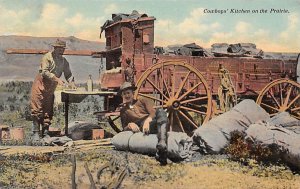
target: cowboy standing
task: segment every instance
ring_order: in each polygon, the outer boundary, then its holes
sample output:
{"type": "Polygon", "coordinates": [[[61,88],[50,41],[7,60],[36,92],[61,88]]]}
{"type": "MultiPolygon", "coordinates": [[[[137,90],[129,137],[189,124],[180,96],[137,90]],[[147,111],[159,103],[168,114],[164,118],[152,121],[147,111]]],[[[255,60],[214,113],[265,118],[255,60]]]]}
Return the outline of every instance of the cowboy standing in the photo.
{"type": "Polygon", "coordinates": [[[158,143],[156,147],[157,149],[157,160],[160,161],[161,165],[167,165],[167,128],[168,120],[166,112],[162,109],[156,109],[155,111],[153,102],[145,98],[140,98],[134,99],[134,91],[136,88],[129,82],[125,82],[120,88],[120,92],[123,99],[123,105],[120,112],[121,119],[123,130],[129,130],[135,132],[143,132],[146,134],[157,134],[158,139],[158,143]]]}
{"type": "Polygon", "coordinates": [[[39,71],[33,83],[31,91],[31,100],[30,104],[31,110],[31,114],[33,122],[33,131],[32,142],[38,142],[40,138],[40,126],[42,126],[42,131],[41,136],[43,137],[48,135],[49,129],[53,115],[54,93],[57,85],[64,85],[64,81],[60,79],[63,72],[67,82],[71,84],[71,87],[75,87],[74,82],[74,78],[70,69],[68,61],[62,56],[65,50],[66,46],[66,42],[59,39],[52,45],[54,49],[44,55],[41,61],[39,71]]]}

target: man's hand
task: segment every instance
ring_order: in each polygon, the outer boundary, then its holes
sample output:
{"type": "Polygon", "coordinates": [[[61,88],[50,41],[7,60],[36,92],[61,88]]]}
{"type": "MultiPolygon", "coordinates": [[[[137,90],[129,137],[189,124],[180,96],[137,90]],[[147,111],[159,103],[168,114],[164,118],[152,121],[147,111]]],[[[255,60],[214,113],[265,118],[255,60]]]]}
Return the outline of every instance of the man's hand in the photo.
{"type": "Polygon", "coordinates": [[[134,132],[140,132],[140,130],[137,124],[133,123],[129,123],[128,126],[128,128],[134,132]]]}
{"type": "Polygon", "coordinates": [[[55,80],[58,84],[59,85],[64,85],[64,81],[59,78],[58,78],[54,76],[54,82],[55,80]]]}
{"type": "Polygon", "coordinates": [[[77,89],[77,88],[74,81],[73,81],[69,83],[69,87],[72,89],[77,89]]]}
{"type": "Polygon", "coordinates": [[[148,134],[149,134],[150,130],[150,122],[153,120],[151,119],[153,118],[149,117],[144,121],[143,128],[143,133],[148,134]]]}

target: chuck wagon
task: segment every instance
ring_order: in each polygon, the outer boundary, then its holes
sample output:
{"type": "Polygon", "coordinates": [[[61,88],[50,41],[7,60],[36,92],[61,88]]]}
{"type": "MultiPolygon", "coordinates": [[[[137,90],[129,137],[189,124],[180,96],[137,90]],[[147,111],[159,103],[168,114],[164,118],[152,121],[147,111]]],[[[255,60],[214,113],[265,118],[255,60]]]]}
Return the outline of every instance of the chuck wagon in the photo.
{"type": "MultiPolygon", "coordinates": [[[[175,131],[190,133],[199,126],[208,121],[211,117],[220,112],[220,88],[222,94],[222,73],[226,75],[233,93],[231,95],[233,103],[246,98],[252,98],[272,116],[280,112],[287,111],[295,118],[300,119],[300,84],[296,82],[297,78],[297,60],[265,59],[260,56],[251,56],[248,52],[240,56],[234,53],[226,57],[218,56],[217,52],[214,55],[207,53],[204,49],[196,48],[188,54],[178,53],[162,53],[161,48],[154,48],[154,24],[155,18],[134,11],[132,14],[113,14],[112,19],[105,22],[101,29],[101,33],[105,30],[106,46],[106,50],[93,55],[106,58],[106,67],[105,71],[101,73],[99,81],[101,85],[101,90],[117,91],[124,81],[129,81],[136,85],[135,97],[143,97],[154,101],[155,108],[162,108],[167,111],[170,123],[170,130],[175,131]]],[[[118,131],[114,124],[115,119],[110,116],[117,115],[117,107],[121,100],[120,96],[115,95],[105,99],[105,111],[100,114],[102,117],[107,118],[112,127],[118,131]]]]}

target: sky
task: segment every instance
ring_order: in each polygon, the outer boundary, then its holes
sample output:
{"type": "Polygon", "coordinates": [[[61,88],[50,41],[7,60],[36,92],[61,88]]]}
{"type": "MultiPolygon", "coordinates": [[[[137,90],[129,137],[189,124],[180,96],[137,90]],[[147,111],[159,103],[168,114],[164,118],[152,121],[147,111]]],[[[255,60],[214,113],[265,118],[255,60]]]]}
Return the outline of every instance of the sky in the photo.
{"type": "Polygon", "coordinates": [[[155,46],[165,46],[175,44],[185,44],[194,42],[203,47],[210,48],[213,43],[228,43],[230,44],[243,42],[255,43],[257,47],[265,51],[280,52],[300,52],[300,0],[186,0],[81,0],[0,0],[0,35],[18,35],[46,37],[59,37],[74,36],[82,39],[105,42],[105,38],[99,39],[100,26],[108,19],[111,19],[111,13],[131,13],[133,9],[156,18],[155,25],[155,46]]]}

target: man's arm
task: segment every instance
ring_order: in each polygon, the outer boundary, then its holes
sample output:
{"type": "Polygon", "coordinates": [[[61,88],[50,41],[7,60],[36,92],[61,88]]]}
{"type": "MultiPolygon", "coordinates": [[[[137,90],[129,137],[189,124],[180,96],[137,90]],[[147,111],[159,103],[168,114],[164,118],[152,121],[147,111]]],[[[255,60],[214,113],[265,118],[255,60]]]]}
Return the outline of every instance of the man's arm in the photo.
{"type": "Polygon", "coordinates": [[[47,55],[44,55],[41,61],[40,68],[40,72],[43,77],[48,79],[55,79],[54,77],[56,76],[52,73],[49,71],[53,68],[51,68],[51,64],[49,54],[45,54],[47,55]]]}
{"type": "Polygon", "coordinates": [[[134,132],[140,132],[140,130],[137,124],[136,124],[132,122],[130,123],[125,127],[127,129],[125,130],[130,130],[134,132]]]}
{"type": "Polygon", "coordinates": [[[152,121],[152,117],[149,116],[149,118],[148,116],[144,122],[143,127],[143,131],[145,134],[149,134],[150,130],[150,122],[152,121]]]}
{"type": "Polygon", "coordinates": [[[149,117],[154,118],[156,110],[154,108],[154,104],[152,100],[149,100],[145,98],[142,98],[140,99],[146,110],[149,114],[149,117]]]}
{"type": "Polygon", "coordinates": [[[124,112],[121,112],[121,120],[122,126],[124,131],[128,131],[139,132],[140,130],[138,126],[139,125],[137,125],[134,123],[133,122],[129,123],[128,122],[126,118],[126,116],[124,112]]]}
{"type": "Polygon", "coordinates": [[[69,62],[63,57],[64,66],[64,70],[63,70],[65,78],[67,81],[69,83],[75,80],[74,79],[74,78],[71,71],[69,64],[69,62]]]}
{"type": "Polygon", "coordinates": [[[77,88],[75,84],[74,78],[71,71],[69,64],[69,62],[64,58],[63,57],[64,65],[64,72],[63,70],[65,78],[69,84],[69,85],[72,89],[76,89],[77,88]]]}
{"type": "Polygon", "coordinates": [[[155,110],[153,106],[154,106],[153,102],[147,99],[143,98],[141,100],[144,105],[146,109],[149,114],[149,115],[144,122],[143,127],[143,131],[145,134],[149,134],[150,128],[150,123],[154,117],[155,115],[155,110]]]}
{"type": "Polygon", "coordinates": [[[123,113],[121,109],[120,115],[122,127],[124,131],[127,130],[128,130],[127,123],[126,122],[126,118],[124,116],[124,111],[123,113]]]}
{"type": "Polygon", "coordinates": [[[44,55],[41,61],[40,70],[40,72],[43,78],[46,78],[52,80],[56,82],[60,85],[62,85],[65,83],[62,80],[55,76],[56,75],[52,73],[49,71],[53,68],[51,68],[50,58],[49,54],[45,54],[47,55],[44,55]]]}

